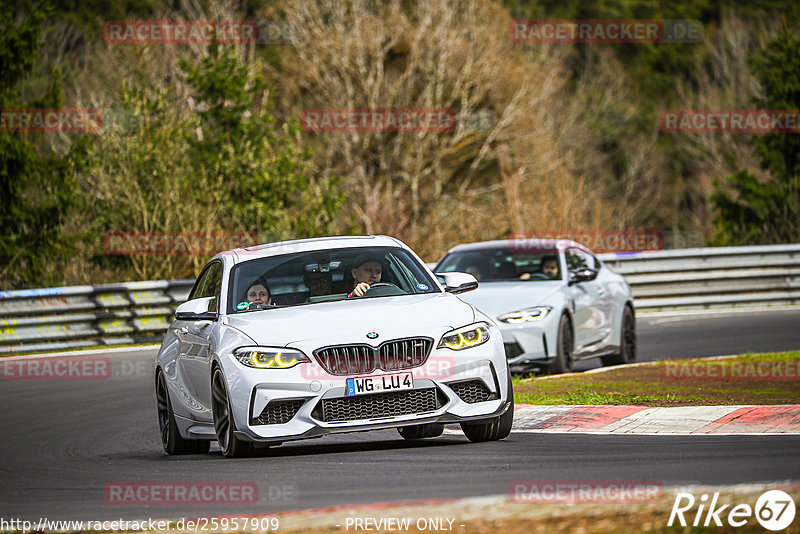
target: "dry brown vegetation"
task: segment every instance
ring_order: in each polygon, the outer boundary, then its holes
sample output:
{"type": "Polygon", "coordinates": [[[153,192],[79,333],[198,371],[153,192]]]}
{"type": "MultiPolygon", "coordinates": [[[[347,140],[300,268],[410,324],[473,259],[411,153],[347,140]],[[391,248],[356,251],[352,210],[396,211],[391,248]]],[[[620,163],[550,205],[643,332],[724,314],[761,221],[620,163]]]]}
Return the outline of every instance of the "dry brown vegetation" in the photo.
{"type": "Polygon", "coordinates": [[[457,130],[453,133],[324,133],[308,134],[322,173],[340,178],[351,200],[351,209],[360,231],[396,235],[432,259],[460,241],[506,238],[510,233],[528,233],[538,230],[621,228],[644,223],[643,210],[660,196],[659,160],[653,149],[656,132],[628,140],[631,163],[621,184],[610,188],[605,177],[612,173],[591,128],[592,114],[623,103],[624,113],[634,115],[638,112],[628,95],[632,83],[619,75],[622,69],[608,52],[581,77],[589,82],[569,97],[563,47],[547,46],[534,50],[513,45],[508,38],[509,14],[494,2],[478,1],[456,4],[444,1],[420,3],[410,15],[393,3],[376,7],[374,2],[354,1],[341,11],[339,2],[297,2],[287,8],[287,20],[298,29],[298,41],[285,63],[291,84],[282,91],[279,109],[297,113],[308,108],[450,108],[462,114],[489,109],[496,120],[486,131],[457,130]]]}
{"type": "MultiPolygon", "coordinates": [[[[312,180],[335,179],[347,198],[335,221],[324,226],[329,233],[380,233],[398,236],[431,262],[454,244],[546,231],[635,229],[712,231],[708,202],[712,178],[725,176],[739,168],[757,169],[757,161],[746,135],[676,135],[675,145],[692,159],[691,174],[676,177],[656,119],[651,129],[630,127],[652,111],[633,76],[610,47],[587,45],[584,62],[574,62],[574,49],[566,45],[521,45],[510,42],[508,31],[511,15],[503,5],[489,0],[405,2],[315,0],[289,3],[257,13],[259,20],[284,20],[294,31],[292,45],[239,45],[238,54],[252,71],[266,74],[271,84],[252,112],[268,105],[280,125],[308,109],[421,108],[453,109],[461,121],[452,132],[303,132],[299,142],[313,152],[312,180]],[[612,151],[608,149],[605,128],[625,131],[612,151]],[[476,128],[469,118],[478,116],[492,119],[476,128]]],[[[100,108],[106,112],[102,148],[121,157],[78,178],[90,201],[114,201],[126,208],[109,215],[109,229],[141,232],[256,231],[266,240],[289,237],[286,223],[280,229],[244,227],[227,217],[229,207],[215,202],[207,187],[226,188],[224,183],[201,184],[207,190],[199,194],[191,176],[180,176],[183,162],[168,151],[172,138],[151,138],[127,126],[125,114],[120,111],[120,88],[141,90],[148,99],[164,98],[165,113],[179,123],[196,109],[178,62],[182,58],[195,63],[209,53],[202,45],[111,46],[82,39],[68,23],[58,23],[44,51],[47,64],[78,72],[77,82],[65,86],[70,106],[100,108]],[[164,159],[152,162],[164,186],[158,194],[135,186],[143,177],[131,175],[124,158],[136,158],[140,145],[163,143],[164,159]]],[[[682,108],[746,108],[760,90],[746,59],[770,34],[769,27],[757,27],[729,15],[710,36],[707,54],[697,65],[693,82],[675,82],[682,108]]],[[[122,279],[192,277],[206,257],[131,257],[128,267],[97,268],[91,259],[102,252],[102,236],[78,242],[72,262],[64,268],[64,283],[115,281],[122,279]]],[[[209,7],[187,0],[174,10],[158,14],[160,19],[243,19],[234,2],[212,2],[209,7]]],[[[92,227],[90,209],[68,220],[64,232],[75,234],[92,227]]],[[[69,136],[51,137],[53,148],[64,151],[69,136]]]]}

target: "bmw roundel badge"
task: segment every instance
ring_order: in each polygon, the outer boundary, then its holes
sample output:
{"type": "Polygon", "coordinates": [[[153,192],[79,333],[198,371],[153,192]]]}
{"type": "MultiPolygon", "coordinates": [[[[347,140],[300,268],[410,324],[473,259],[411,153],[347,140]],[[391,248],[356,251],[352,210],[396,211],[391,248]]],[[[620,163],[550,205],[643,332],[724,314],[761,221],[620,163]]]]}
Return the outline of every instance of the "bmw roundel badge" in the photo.
{"type": "Polygon", "coordinates": [[[366,334],[366,337],[369,339],[375,339],[379,337],[378,333],[373,331],[366,334]]]}

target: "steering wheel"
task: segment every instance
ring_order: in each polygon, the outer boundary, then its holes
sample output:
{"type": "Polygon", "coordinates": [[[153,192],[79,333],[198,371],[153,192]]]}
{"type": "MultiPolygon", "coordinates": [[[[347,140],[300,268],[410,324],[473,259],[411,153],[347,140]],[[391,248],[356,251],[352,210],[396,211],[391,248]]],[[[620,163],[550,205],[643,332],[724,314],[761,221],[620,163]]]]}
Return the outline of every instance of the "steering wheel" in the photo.
{"type": "Polygon", "coordinates": [[[387,282],[378,282],[371,285],[369,290],[363,296],[384,296],[403,295],[407,293],[394,284],[387,282]]]}
{"type": "Polygon", "coordinates": [[[528,279],[544,280],[545,279],[552,279],[550,276],[543,273],[529,273],[530,277],[528,279]]]}

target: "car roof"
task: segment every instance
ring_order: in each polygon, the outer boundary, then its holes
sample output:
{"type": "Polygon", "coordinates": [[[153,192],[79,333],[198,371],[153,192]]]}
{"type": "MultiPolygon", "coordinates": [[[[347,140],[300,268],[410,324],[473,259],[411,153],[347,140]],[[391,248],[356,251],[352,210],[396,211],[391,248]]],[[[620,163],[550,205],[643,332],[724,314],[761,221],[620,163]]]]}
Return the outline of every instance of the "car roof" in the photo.
{"type": "Polygon", "coordinates": [[[539,248],[553,248],[559,250],[564,250],[568,248],[579,248],[591,252],[586,247],[576,241],[565,239],[541,239],[540,238],[516,238],[460,244],[448,250],[447,254],[458,252],[465,252],[507,247],[506,248],[521,250],[539,248]]]}
{"type": "Polygon", "coordinates": [[[314,238],[292,240],[269,243],[239,248],[221,252],[214,257],[228,257],[235,264],[245,261],[291,253],[301,253],[322,250],[327,250],[351,248],[398,247],[408,250],[407,246],[400,241],[392,237],[383,235],[362,235],[358,236],[334,236],[314,238]]]}

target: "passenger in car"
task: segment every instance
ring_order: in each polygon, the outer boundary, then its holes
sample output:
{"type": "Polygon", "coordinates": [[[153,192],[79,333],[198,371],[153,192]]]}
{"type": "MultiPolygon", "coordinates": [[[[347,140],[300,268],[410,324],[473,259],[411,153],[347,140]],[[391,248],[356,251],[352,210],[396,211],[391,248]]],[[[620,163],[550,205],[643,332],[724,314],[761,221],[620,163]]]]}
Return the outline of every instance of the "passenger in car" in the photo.
{"type": "Polygon", "coordinates": [[[263,280],[256,280],[248,289],[246,295],[246,299],[249,304],[248,308],[252,308],[255,305],[273,305],[270,292],[263,280]]]}
{"type": "Polygon", "coordinates": [[[380,282],[383,270],[381,258],[377,255],[361,254],[355,258],[351,271],[354,282],[354,288],[347,298],[362,297],[369,290],[371,285],[380,282]]]}
{"type": "Polygon", "coordinates": [[[510,261],[505,261],[500,263],[490,275],[490,279],[498,280],[509,279],[516,279],[518,276],[517,270],[514,263],[510,261]]]}
{"type": "Polygon", "coordinates": [[[488,261],[484,257],[480,257],[480,258],[472,261],[463,271],[472,275],[479,281],[486,279],[487,275],[491,270],[488,261]]]}
{"type": "Polygon", "coordinates": [[[483,274],[480,268],[476,266],[470,266],[465,269],[466,273],[470,274],[476,278],[476,280],[480,281],[484,279],[483,274]]]}
{"type": "Polygon", "coordinates": [[[309,290],[309,297],[329,295],[332,293],[332,275],[330,271],[310,270],[305,270],[303,279],[304,283],[309,290]]]}

